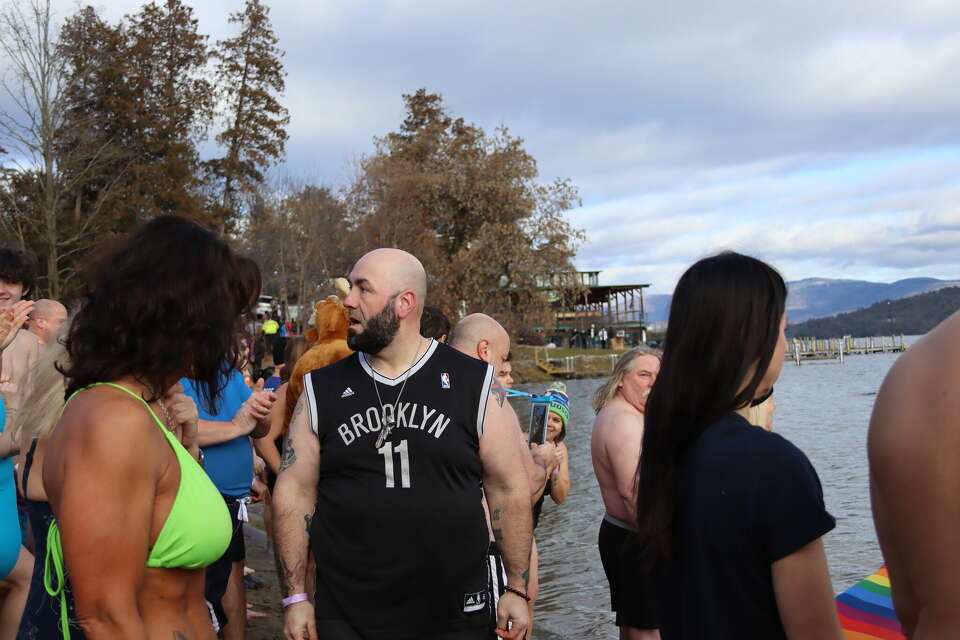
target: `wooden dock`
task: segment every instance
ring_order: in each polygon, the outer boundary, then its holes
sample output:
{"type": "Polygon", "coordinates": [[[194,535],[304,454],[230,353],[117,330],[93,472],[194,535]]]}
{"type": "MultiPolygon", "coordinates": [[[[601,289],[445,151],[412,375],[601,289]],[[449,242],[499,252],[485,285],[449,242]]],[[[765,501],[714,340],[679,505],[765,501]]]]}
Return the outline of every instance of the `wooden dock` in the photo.
{"type": "Polygon", "coordinates": [[[842,363],[845,357],[851,355],[863,355],[881,353],[898,353],[906,350],[908,346],[903,335],[895,336],[879,336],[855,338],[850,336],[839,338],[820,339],[816,338],[795,338],[788,342],[785,357],[799,365],[803,360],[837,360],[842,363]]]}
{"type": "Polygon", "coordinates": [[[579,377],[586,373],[595,374],[600,370],[612,372],[619,354],[599,355],[570,355],[558,357],[551,357],[550,349],[546,347],[535,347],[534,352],[534,365],[542,371],[554,377],[566,378],[579,377]]]}
{"type": "MultiPolygon", "coordinates": [[[[536,348],[534,351],[534,365],[538,368],[552,376],[557,376],[567,372],[567,368],[561,365],[561,361],[550,359],[546,348],[536,348]]],[[[563,362],[564,366],[567,363],[563,362]]]]}

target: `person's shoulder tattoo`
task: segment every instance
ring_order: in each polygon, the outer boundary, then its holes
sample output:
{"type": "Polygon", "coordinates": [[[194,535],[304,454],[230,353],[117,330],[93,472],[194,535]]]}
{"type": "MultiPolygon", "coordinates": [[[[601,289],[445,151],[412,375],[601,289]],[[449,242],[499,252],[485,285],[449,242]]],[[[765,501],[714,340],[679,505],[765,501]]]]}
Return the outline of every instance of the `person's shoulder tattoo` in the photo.
{"type": "Polygon", "coordinates": [[[490,393],[496,400],[499,406],[502,407],[505,401],[506,397],[506,391],[500,383],[495,377],[490,388],[490,393]]]}

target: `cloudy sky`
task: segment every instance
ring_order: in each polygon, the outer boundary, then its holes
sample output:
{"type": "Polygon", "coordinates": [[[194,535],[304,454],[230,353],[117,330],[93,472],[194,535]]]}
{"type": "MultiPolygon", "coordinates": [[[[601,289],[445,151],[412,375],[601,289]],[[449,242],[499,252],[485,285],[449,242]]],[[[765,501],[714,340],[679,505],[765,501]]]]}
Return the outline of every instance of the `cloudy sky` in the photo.
{"type": "MultiPolygon", "coordinates": [[[[726,247],[751,252],[775,263],[789,280],[815,276],[889,281],[912,276],[960,278],[960,20],[960,4],[952,0],[808,0],[804,2],[748,0],[671,2],[462,1],[276,1],[269,3],[289,71],[286,101],[292,116],[286,171],[335,187],[347,179],[351,159],[370,150],[372,137],[395,129],[403,117],[401,95],[423,87],[442,94],[453,112],[484,127],[506,124],[537,159],[544,179],[569,178],[579,187],[584,205],[569,216],[589,237],[576,259],[578,268],[602,270],[603,283],[649,282],[656,293],[670,292],[683,269],[699,257],[726,247]]],[[[208,0],[194,3],[201,30],[215,39],[227,33],[226,15],[242,3],[208,0]]],[[[103,0],[104,13],[113,18],[138,10],[139,1],[103,0]]],[[[73,2],[57,0],[60,14],[71,11],[73,2]]]]}

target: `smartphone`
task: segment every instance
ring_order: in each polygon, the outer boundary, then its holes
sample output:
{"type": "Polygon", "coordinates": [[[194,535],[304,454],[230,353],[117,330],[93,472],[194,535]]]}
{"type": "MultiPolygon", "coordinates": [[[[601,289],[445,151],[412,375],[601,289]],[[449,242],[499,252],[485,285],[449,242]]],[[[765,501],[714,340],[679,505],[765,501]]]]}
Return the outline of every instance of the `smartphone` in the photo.
{"type": "Polygon", "coordinates": [[[531,412],[530,425],[528,433],[530,444],[542,444],[546,441],[547,429],[547,420],[549,405],[549,399],[541,399],[538,397],[533,399],[531,412]]]}

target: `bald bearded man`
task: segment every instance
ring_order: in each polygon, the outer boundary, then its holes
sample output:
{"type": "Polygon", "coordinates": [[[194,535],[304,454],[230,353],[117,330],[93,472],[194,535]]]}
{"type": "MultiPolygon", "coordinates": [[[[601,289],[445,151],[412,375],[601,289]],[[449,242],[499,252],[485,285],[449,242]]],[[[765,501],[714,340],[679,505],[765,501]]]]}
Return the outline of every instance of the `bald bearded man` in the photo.
{"type": "Polygon", "coordinates": [[[955,533],[960,529],[960,313],[955,313],[901,355],[885,378],[874,407],[868,438],[871,496],[874,520],[881,549],[888,568],[894,606],[906,637],[916,640],[956,638],[960,629],[960,554],[955,533]]]}
{"type": "Polygon", "coordinates": [[[334,640],[477,640],[491,637],[487,567],[488,536],[481,501],[481,485],[490,507],[492,526],[502,551],[509,589],[497,606],[497,633],[508,638],[523,638],[529,619],[526,590],[532,533],[528,486],[516,440],[517,424],[492,367],[420,335],[420,319],[426,294],[426,275],[417,258],[397,249],[379,249],[362,256],[349,275],[351,289],[344,301],[350,316],[348,345],[358,353],[304,376],[304,390],[292,417],[275,493],[277,547],[282,561],[286,638],[334,640]],[[308,542],[318,565],[314,606],[304,591],[308,542]]]}

